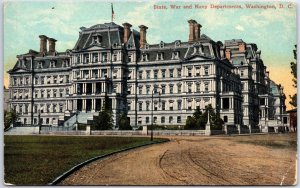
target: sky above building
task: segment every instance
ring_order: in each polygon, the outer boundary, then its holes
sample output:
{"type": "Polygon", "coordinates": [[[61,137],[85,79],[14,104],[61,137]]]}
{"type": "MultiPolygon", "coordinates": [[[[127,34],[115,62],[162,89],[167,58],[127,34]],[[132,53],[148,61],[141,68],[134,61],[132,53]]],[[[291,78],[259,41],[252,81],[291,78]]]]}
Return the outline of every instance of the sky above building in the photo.
{"type": "MultiPolygon", "coordinates": [[[[296,5],[288,2],[266,2],[262,3],[248,2],[229,2],[223,1],[219,2],[215,1],[207,2],[158,2],[113,2],[113,7],[115,15],[114,22],[120,25],[125,22],[132,24],[132,29],[139,31],[138,26],[143,24],[149,28],[147,32],[147,41],[150,45],[161,41],[168,42],[172,42],[176,40],[188,41],[189,29],[187,20],[193,19],[202,25],[201,34],[205,34],[215,41],[223,41],[233,39],[241,39],[247,43],[256,43],[258,47],[262,52],[261,57],[270,72],[270,77],[278,84],[282,84],[287,98],[286,104],[289,110],[291,108],[288,102],[290,100],[288,96],[293,94],[297,91],[293,88],[292,77],[290,73],[290,62],[294,61],[293,56],[294,45],[296,44],[296,5]],[[181,6],[177,9],[172,9],[171,5],[181,6]],[[167,9],[161,9],[164,5],[167,9]]],[[[62,2],[56,1],[32,1],[28,2],[20,1],[13,1],[4,3],[4,85],[8,87],[8,75],[6,72],[13,67],[16,62],[16,55],[26,53],[31,49],[39,51],[39,38],[38,36],[42,34],[57,40],[56,47],[57,51],[65,51],[74,47],[79,35],[80,27],[89,27],[98,24],[111,22],[111,17],[112,11],[110,2],[88,1],[66,1],[62,2]]]]}

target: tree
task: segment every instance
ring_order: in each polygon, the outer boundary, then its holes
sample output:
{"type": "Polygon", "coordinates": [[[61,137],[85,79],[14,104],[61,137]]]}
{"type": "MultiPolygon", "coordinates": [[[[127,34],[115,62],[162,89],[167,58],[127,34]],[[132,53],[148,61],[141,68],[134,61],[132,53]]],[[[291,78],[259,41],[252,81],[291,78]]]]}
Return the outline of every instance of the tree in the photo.
{"type": "Polygon", "coordinates": [[[122,114],[119,120],[119,130],[132,130],[132,127],[130,126],[130,122],[128,118],[125,114],[122,114]]]}
{"type": "Polygon", "coordinates": [[[105,108],[105,106],[104,106],[99,113],[99,114],[95,119],[92,126],[93,130],[111,130],[113,126],[113,117],[111,109],[105,108]]]}
{"type": "Polygon", "coordinates": [[[187,117],[186,124],[184,128],[184,129],[191,130],[196,129],[196,119],[193,117],[189,117],[191,116],[187,117]]]}
{"type": "Polygon", "coordinates": [[[210,104],[206,106],[204,112],[202,113],[203,112],[199,109],[196,109],[192,117],[188,117],[186,121],[185,129],[193,130],[194,129],[205,129],[206,124],[208,120],[208,112],[209,112],[211,128],[214,130],[218,130],[222,129],[222,124],[223,126],[224,122],[220,117],[219,115],[214,112],[216,111],[212,108],[211,104],[210,104]]]}
{"type": "Polygon", "coordinates": [[[12,124],[14,125],[19,119],[19,114],[17,114],[15,110],[9,112],[5,110],[4,113],[4,130],[10,127],[11,123],[12,124]]]}
{"type": "MultiPolygon", "coordinates": [[[[295,62],[291,62],[291,74],[292,74],[294,78],[292,80],[294,84],[293,83],[293,87],[297,88],[297,45],[295,45],[295,50],[293,51],[294,55],[295,62]]],[[[290,97],[291,101],[289,102],[292,106],[297,107],[297,93],[295,93],[292,97],[290,94],[290,97]]]]}

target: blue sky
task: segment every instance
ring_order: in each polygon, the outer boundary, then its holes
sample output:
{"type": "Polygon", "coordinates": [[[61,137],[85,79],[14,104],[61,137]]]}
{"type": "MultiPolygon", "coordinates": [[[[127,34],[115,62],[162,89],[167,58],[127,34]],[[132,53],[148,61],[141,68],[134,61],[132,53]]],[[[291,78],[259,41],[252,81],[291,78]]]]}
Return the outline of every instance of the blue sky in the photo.
{"type": "MultiPolygon", "coordinates": [[[[134,29],[139,31],[138,26],[142,24],[148,26],[147,39],[148,43],[171,42],[177,40],[187,41],[189,30],[187,20],[194,19],[202,25],[201,32],[207,35],[215,41],[222,41],[230,39],[242,39],[248,43],[256,43],[262,52],[262,57],[270,72],[271,78],[277,82],[283,84],[287,95],[294,92],[292,85],[289,67],[291,61],[294,61],[292,51],[296,42],[296,7],[279,9],[246,9],[244,5],[249,3],[243,2],[219,2],[215,1],[207,2],[155,2],[113,2],[115,17],[114,22],[120,25],[125,22],[131,23],[134,29]],[[243,9],[183,9],[173,10],[168,6],[172,4],[183,6],[186,5],[208,5],[212,4],[219,5],[242,5],[243,9]],[[166,5],[168,10],[155,10],[153,5],[166,5]],[[280,77],[277,75],[286,75],[280,77]]],[[[16,55],[28,52],[29,49],[39,50],[39,35],[43,34],[58,40],[56,50],[61,51],[73,48],[78,37],[79,28],[82,26],[88,27],[97,24],[111,21],[111,6],[110,2],[84,1],[64,1],[63,3],[58,1],[38,2],[11,1],[4,4],[4,67],[6,71],[13,67],[16,60],[16,55]]],[[[279,6],[279,2],[265,2],[264,5],[272,5],[279,6]]],[[[7,74],[4,74],[4,81],[7,86],[7,74]]],[[[282,3],[286,8],[289,3],[282,3]]],[[[249,4],[257,4],[254,1],[249,4]]]]}

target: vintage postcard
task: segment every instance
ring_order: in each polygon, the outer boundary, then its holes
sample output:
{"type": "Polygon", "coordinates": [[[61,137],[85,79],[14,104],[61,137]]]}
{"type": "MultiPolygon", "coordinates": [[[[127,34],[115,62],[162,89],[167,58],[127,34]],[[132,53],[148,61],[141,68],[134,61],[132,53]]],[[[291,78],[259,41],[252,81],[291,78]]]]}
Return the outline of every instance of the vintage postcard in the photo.
{"type": "Polygon", "coordinates": [[[3,5],[4,107],[4,185],[11,185],[198,185],[246,185],[250,186],[267,185],[297,185],[297,26],[296,21],[297,3],[293,1],[116,1],[87,1],[72,0],[68,1],[5,1],[3,5]]]}

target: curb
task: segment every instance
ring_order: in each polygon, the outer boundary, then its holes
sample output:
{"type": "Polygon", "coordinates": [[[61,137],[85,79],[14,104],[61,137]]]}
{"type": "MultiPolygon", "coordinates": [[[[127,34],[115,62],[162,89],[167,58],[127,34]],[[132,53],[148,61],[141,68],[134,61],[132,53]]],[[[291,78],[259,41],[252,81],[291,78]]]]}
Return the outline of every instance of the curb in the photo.
{"type": "Polygon", "coordinates": [[[158,141],[141,145],[128,148],[127,148],[113,152],[99,156],[97,156],[93,158],[87,160],[79,164],[74,166],[70,169],[65,172],[56,178],[50,183],[47,184],[50,185],[55,185],[59,183],[64,179],[70,175],[74,172],[78,170],[84,166],[96,160],[110,156],[114,154],[120,153],[126,151],[133,149],[135,149],[141,147],[150,145],[163,143],[171,141],[168,139],[166,140],[158,141]]]}

